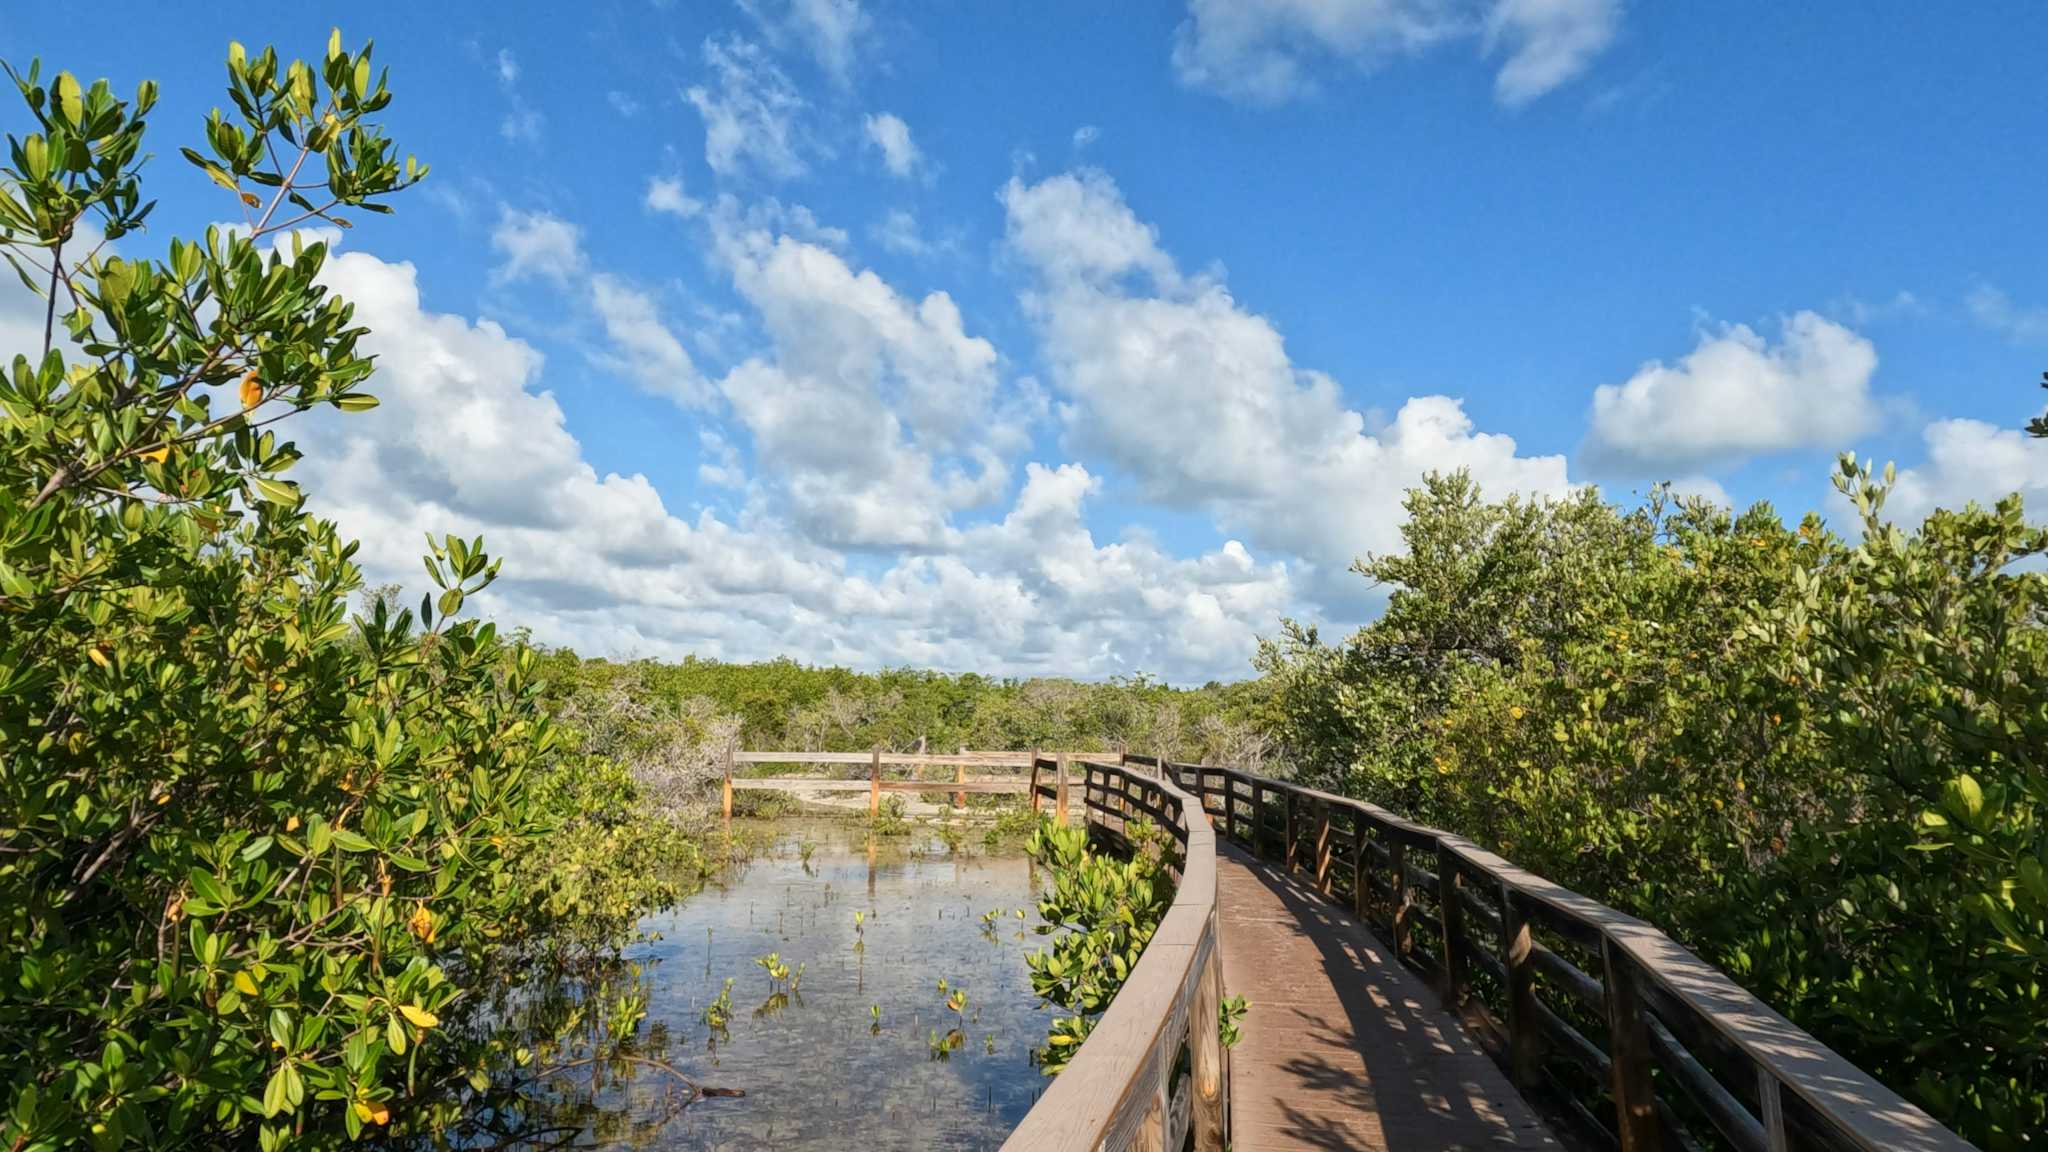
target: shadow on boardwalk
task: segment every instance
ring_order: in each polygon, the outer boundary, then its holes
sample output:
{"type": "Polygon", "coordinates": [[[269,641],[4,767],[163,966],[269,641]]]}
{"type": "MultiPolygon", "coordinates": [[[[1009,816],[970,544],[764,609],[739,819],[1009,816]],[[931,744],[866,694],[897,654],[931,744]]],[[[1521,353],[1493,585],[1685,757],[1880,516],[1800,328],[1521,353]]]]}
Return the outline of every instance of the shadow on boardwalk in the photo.
{"type": "Polygon", "coordinates": [[[1218,874],[1225,988],[1253,1001],[1242,1043],[1231,1054],[1233,1148],[1245,1152],[1279,1149],[1357,1149],[1390,1152],[1561,1148],[1494,1063],[1437,1003],[1437,997],[1362,925],[1304,885],[1231,846],[1218,844],[1218,874]]]}

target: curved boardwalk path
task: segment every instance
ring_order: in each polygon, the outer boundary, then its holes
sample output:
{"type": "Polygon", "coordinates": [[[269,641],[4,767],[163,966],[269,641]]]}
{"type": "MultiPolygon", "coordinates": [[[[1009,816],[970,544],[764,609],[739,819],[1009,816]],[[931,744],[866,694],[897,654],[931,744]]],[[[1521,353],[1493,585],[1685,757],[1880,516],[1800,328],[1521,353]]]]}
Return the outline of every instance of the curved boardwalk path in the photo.
{"type": "Polygon", "coordinates": [[[1292,1149],[1354,1149],[1393,1152],[1560,1148],[1497,1066],[1441,1007],[1434,991],[1399,963],[1370,931],[1311,889],[1230,844],[1218,843],[1218,895],[1224,988],[1253,1002],[1241,1043],[1230,1053],[1231,1145],[1241,1152],[1292,1149]]]}

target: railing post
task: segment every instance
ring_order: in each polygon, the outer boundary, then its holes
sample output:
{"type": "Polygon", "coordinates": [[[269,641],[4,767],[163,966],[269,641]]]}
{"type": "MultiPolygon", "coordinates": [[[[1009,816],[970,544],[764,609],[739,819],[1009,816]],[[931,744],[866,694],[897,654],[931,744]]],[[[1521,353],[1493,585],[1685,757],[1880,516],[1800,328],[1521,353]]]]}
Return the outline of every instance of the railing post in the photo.
{"type": "Polygon", "coordinates": [[[1329,877],[1331,856],[1330,849],[1330,817],[1328,801],[1318,800],[1318,826],[1316,844],[1316,887],[1326,898],[1331,892],[1329,877]]]}
{"type": "Polygon", "coordinates": [[[1446,1007],[1455,1011],[1464,1003],[1468,983],[1462,940],[1463,934],[1463,911],[1460,900],[1455,857],[1447,845],[1440,839],[1435,847],[1438,882],[1439,927],[1441,938],[1441,997],[1446,1007]]]}
{"type": "Polygon", "coordinates": [[[1766,1152],[1787,1152],[1788,1145],[1780,1082],[1766,1067],[1758,1066],[1758,1092],[1760,1104],[1760,1120],[1765,1132],[1766,1152]]]}
{"type": "Polygon", "coordinates": [[[1353,877],[1353,896],[1354,914],[1361,923],[1370,923],[1371,893],[1370,872],[1367,865],[1368,841],[1365,832],[1366,821],[1354,808],[1350,813],[1352,829],[1353,877]]]}
{"type": "Polygon", "coordinates": [[[873,751],[871,759],[870,787],[870,808],[869,815],[871,820],[877,819],[879,812],[881,786],[881,750],[878,744],[873,751]]]}
{"type": "Polygon", "coordinates": [[[1265,859],[1266,827],[1264,807],[1264,788],[1255,776],[1248,780],[1251,824],[1249,846],[1252,856],[1261,859],[1265,859]]]}
{"type": "Polygon", "coordinates": [[[1069,758],[1068,753],[1062,752],[1057,755],[1057,774],[1056,785],[1055,818],[1058,824],[1064,826],[1068,823],[1069,809],[1069,758]]]}
{"type": "Polygon", "coordinates": [[[729,825],[733,809],[733,777],[736,740],[729,739],[724,752],[723,763],[722,812],[724,821],[729,825]]]}
{"type": "Polygon", "coordinates": [[[1536,1085],[1540,1077],[1542,1032],[1538,1017],[1534,987],[1534,950],[1533,933],[1522,898],[1504,880],[1500,886],[1502,914],[1501,944],[1503,968],[1507,976],[1504,996],[1511,1077],[1517,1086],[1525,1089],[1536,1085]]]}
{"type": "Polygon", "coordinates": [[[1391,868],[1392,896],[1391,922],[1394,947],[1398,958],[1404,962],[1412,956],[1412,933],[1411,929],[1412,907],[1406,859],[1407,847],[1405,841],[1389,837],[1388,848],[1391,868]]]}
{"type": "Polygon", "coordinates": [[[1291,788],[1283,792],[1285,799],[1285,813],[1284,870],[1290,874],[1296,869],[1297,811],[1297,795],[1291,788]]]}
{"type": "MultiPolygon", "coordinates": [[[[955,781],[956,785],[965,781],[965,765],[964,760],[967,750],[963,744],[959,749],[959,753],[963,758],[963,762],[956,764],[955,781]]],[[[967,800],[965,791],[955,791],[953,801],[955,809],[965,809],[967,800]]]]}
{"type": "Polygon", "coordinates": [[[1611,936],[1604,936],[1602,943],[1606,1012],[1610,1042],[1611,1090],[1616,1106],[1615,1128],[1622,1152],[1658,1152],[1659,1137],[1651,1072],[1652,1059],[1647,1026],[1642,1014],[1638,975],[1635,964],[1611,936]]]}
{"type": "Polygon", "coordinates": [[[1030,764],[1030,784],[1029,789],[1030,807],[1034,817],[1041,811],[1041,799],[1039,791],[1039,750],[1034,746],[1029,752],[1030,764]]]}
{"type": "Polygon", "coordinates": [[[1227,773],[1224,777],[1225,817],[1226,836],[1233,842],[1238,841],[1237,789],[1237,779],[1227,773]]]}
{"type": "MultiPolygon", "coordinates": [[[[1224,1145],[1224,1054],[1217,1031],[1221,990],[1220,950],[1212,946],[1208,960],[1201,975],[1189,1022],[1189,1041],[1191,1060],[1191,1122],[1196,1152],[1222,1152],[1224,1145]]],[[[1215,940],[1215,915],[1212,911],[1210,939],[1215,940]]]]}

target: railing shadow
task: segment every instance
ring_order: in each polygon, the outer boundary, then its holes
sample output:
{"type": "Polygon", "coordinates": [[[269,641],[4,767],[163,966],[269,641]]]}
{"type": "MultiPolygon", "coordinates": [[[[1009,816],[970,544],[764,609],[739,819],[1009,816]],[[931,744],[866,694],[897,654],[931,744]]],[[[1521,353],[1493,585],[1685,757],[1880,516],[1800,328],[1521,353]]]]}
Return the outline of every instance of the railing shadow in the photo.
{"type": "MultiPolygon", "coordinates": [[[[1292,930],[1311,944],[1344,1016],[1330,1021],[1296,1007],[1287,1009],[1291,1018],[1259,1020],[1255,1005],[1252,1027],[1275,1027],[1303,1039],[1298,1052],[1278,1065],[1300,1094],[1279,1102],[1283,1136],[1310,1147],[1333,1149],[1377,1148],[1395,1152],[1441,1152],[1446,1149],[1517,1147],[1554,1148],[1561,1146],[1528,1112],[1490,1060],[1454,1018],[1437,1007],[1435,994],[1401,965],[1370,930],[1300,881],[1232,845],[1219,847],[1218,855],[1233,860],[1275,896],[1295,921],[1292,930]],[[1356,1063],[1333,1061],[1332,1050],[1355,1055],[1356,1063]]],[[[1285,924],[1271,924],[1267,930],[1291,931],[1285,924]]]]}

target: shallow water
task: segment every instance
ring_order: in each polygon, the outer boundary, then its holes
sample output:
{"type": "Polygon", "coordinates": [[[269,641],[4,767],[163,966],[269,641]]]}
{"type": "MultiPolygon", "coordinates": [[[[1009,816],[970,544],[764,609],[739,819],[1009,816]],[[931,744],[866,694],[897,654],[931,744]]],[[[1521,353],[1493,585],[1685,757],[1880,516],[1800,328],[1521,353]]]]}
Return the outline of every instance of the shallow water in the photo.
{"type": "Polygon", "coordinates": [[[870,857],[863,824],[844,822],[778,822],[774,847],[674,910],[643,923],[661,938],[636,950],[649,965],[649,1027],[666,1028],[675,1065],[702,1085],[745,1089],[746,1098],[702,1100],[662,1128],[661,1145],[695,1149],[994,1149],[1028,1110],[1046,1083],[1030,1055],[1043,1040],[1050,1016],[1031,993],[1023,955],[1039,947],[1034,868],[1018,848],[988,853],[971,832],[970,847],[955,855],[929,833],[880,841],[870,857]],[[804,964],[795,994],[779,1002],[756,958],[773,950],[792,968],[804,964]],[[729,1035],[713,1039],[701,1016],[729,976],[734,978],[729,1035]],[[929,1039],[959,1028],[960,1046],[934,1060],[929,1039]],[[936,983],[942,978],[968,998],[957,1016],[936,983]],[[800,843],[816,842],[808,865],[800,857],[800,843]],[[999,911],[992,927],[980,917],[999,911]]]}

